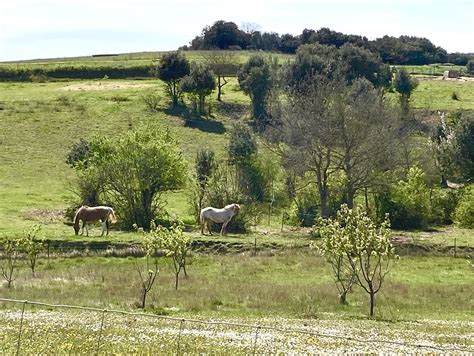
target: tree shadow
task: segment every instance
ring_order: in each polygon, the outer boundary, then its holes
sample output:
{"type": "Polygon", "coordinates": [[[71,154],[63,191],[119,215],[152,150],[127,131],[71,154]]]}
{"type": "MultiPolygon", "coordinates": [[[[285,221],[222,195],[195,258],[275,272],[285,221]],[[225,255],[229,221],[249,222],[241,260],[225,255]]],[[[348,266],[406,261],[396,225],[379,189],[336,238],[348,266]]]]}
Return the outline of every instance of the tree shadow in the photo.
{"type": "Polygon", "coordinates": [[[187,127],[200,130],[201,131],[210,133],[221,134],[225,133],[226,129],[222,123],[218,121],[205,119],[201,118],[197,118],[193,117],[195,118],[187,118],[186,117],[184,126],[187,127]]]}

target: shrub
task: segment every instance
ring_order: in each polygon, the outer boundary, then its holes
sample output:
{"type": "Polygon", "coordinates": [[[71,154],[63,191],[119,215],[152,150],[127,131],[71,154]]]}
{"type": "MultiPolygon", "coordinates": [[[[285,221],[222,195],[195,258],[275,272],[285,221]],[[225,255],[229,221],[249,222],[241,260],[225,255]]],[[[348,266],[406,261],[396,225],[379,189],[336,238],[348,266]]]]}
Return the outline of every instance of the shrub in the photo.
{"type": "Polygon", "coordinates": [[[474,228],[474,185],[471,185],[464,188],[463,194],[457,207],[455,211],[455,221],[460,227],[467,228],[474,228]]]}
{"type": "Polygon", "coordinates": [[[424,173],[418,167],[411,167],[408,173],[406,181],[399,181],[390,191],[380,194],[378,198],[379,209],[378,216],[383,216],[388,213],[389,215],[392,228],[401,229],[413,229],[426,227],[430,217],[430,196],[429,189],[424,181],[424,173]]]}
{"type": "Polygon", "coordinates": [[[451,224],[453,221],[453,215],[459,200],[459,193],[457,190],[436,188],[431,191],[431,210],[430,223],[439,224],[451,224]]]}
{"type": "Polygon", "coordinates": [[[148,93],[143,96],[143,100],[146,105],[147,109],[152,112],[156,112],[158,111],[160,107],[161,97],[158,95],[154,93],[148,93]]]}

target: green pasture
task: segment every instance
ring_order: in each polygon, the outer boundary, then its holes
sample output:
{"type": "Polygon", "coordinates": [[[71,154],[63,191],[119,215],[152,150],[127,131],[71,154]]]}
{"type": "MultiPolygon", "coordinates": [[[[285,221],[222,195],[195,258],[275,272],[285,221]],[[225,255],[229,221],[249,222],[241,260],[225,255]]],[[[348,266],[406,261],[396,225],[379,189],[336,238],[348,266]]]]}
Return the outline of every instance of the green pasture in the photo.
{"type": "Polygon", "coordinates": [[[466,67],[457,65],[447,64],[443,64],[435,63],[437,64],[421,65],[400,65],[394,66],[398,68],[403,68],[407,70],[409,74],[418,75],[442,76],[445,71],[452,70],[458,71],[462,73],[466,73],[466,67]]]}
{"type": "MultiPolygon", "coordinates": [[[[278,252],[251,252],[224,255],[194,253],[189,261],[187,278],[181,277],[179,290],[174,290],[174,275],[165,257],[159,258],[160,272],[154,286],[147,299],[148,310],[170,315],[205,316],[238,316],[257,317],[267,315],[298,318],[324,318],[325,313],[338,313],[340,318],[365,318],[368,312],[368,296],[360,287],[355,287],[348,297],[349,305],[339,305],[337,295],[337,290],[332,280],[330,268],[320,256],[307,250],[289,250],[278,252]]],[[[65,258],[52,256],[49,260],[43,255],[34,278],[26,265],[21,268],[12,288],[2,288],[2,298],[38,301],[55,304],[68,304],[102,308],[135,310],[140,299],[139,277],[136,267],[146,268],[143,257],[87,257],[65,258]]],[[[471,264],[465,258],[402,256],[394,265],[377,297],[376,316],[381,319],[392,320],[441,319],[452,320],[472,320],[473,299],[471,287],[474,281],[471,264]]]]}

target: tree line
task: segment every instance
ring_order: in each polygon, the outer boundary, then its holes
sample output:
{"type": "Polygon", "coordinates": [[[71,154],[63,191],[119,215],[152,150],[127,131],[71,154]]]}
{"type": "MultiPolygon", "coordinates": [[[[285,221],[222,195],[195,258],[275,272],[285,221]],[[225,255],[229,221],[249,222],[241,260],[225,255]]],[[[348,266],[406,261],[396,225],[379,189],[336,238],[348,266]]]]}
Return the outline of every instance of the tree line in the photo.
{"type": "Polygon", "coordinates": [[[433,44],[429,39],[412,36],[405,36],[395,37],[387,35],[372,41],[363,36],[350,34],[346,34],[323,27],[318,30],[304,29],[300,35],[293,35],[288,33],[280,35],[274,32],[262,32],[256,24],[244,24],[241,29],[234,23],[220,20],[209,26],[205,26],[200,34],[193,39],[188,46],[181,47],[181,49],[200,50],[222,49],[229,50],[259,50],[294,54],[300,46],[310,44],[317,44],[333,46],[338,48],[346,44],[350,44],[364,48],[380,56],[384,63],[398,65],[420,65],[436,63],[451,63],[459,65],[466,65],[469,60],[473,58],[472,54],[460,53],[449,53],[444,49],[433,44]]]}

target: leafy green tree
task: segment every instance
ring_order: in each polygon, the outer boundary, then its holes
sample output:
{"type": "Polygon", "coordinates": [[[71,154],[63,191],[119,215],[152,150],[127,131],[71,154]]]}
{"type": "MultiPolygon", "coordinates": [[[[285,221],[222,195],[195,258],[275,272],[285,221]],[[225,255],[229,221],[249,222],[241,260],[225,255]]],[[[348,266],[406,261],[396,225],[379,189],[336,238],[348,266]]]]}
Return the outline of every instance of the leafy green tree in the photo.
{"type": "Polygon", "coordinates": [[[24,230],[23,236],[19,241],[19,245],[21,250],[26,253],[28,260],[28,264],[31,270],[33,277],[35,277],[35,270],[39,253],[44,250],[44,245],[42,240],[38,239],[37,234],[41,228],[41,224],[36,224],[30,229],[24,230]]]}
{"type": "Polygon", "coordinates": [[[409,101],[412,93],[417,86],[418,85],[418,81],[410,76],[406,69],[402,68],[397,70],[393,79],[393,85],[395,89],[399,94],[399,99],[402,110],[402,114],[404,118],[407,118],[409,110],[409,101]]]}
{"type": "Polygon", "coordinates": [[[179,280],[179,276],[182,270],[187,277],[186,267],[188,255],[189,256],[191,245],[191,240],[189,235],[183,233],[184,225],[180,222],[174,225],[170,228],[159,226],[156,228],[151,230],[150,233],[153,237],[158,242],[160,250],[170,259],[170,263],[175,275],[175,289],[178,290],[179,280]]]}
{"type": "Polygon", "coordinates": [[[468,73],[473,74],[474,74],[474,59],[470,59],[467,63],[466,65],[466,69],[468,73]]]}
{"type": "Polygon", "coordinates": [[[259,55],[252,55],[239,71],[237,76],[239,84],[244,93],[250,96],[252,103],[252,107],[254,123],[258,131],[263,131],[267,125],[268,115],[266,108],[274,83],[271,66],[269,62],[259,55]]]}
{"type": "Polygon", "coordinates": [[[210,179],[214,173],[217,167],[217,163],[215,157],[215,152],[210,149],[204,149],[198,150],[195,165],[197,183],[196,212],[196,218],[199,222],[199,217],[200,211],[203,207],[203,202],[205,197],[207,193],[207,189],[208,185],[210,179]]]}
{"type": "Polygon", "coordinates": [[[379,228],[366,213],[359,207],[350,210],[346,205],[342,205],[334,219],[320,220],[318,226],[322,241],[322,248],[333,267],[343,260],[342,264],[345,272],[344,280],[349,284],[352,272],[354,274],[358,284],[369,294],[369,315],[373,318],[375,307],[375,296],[380,290],[393,260],[396,256],[392,245],[389,239],[390,232],[389,227],[390,223],[387,218],[379,228]]]}
{"type": "Polygon", "coordinates": [[[430,202],[430,189],[426,184],[424,179],[425,175],[421,169],[417,167],[411,167],[407,174],[406,180],[399,181],[388,193],[382,194],[380,202],[381,204],[379,215],[389,214],[392,228],[402,229],[425,228],[429,220],[431,207],[430,202]]]}
{"type": "Polygon", "coordinates": [[[136,129],[115,137],[103,136],[97,136],[92,142],[93,154],[89,164],[100,176],[100,180],[105,201],[111,202],[117,209],[125,228],[131,228],[135,223],[144,228],[148,229],[152,220],[156,217],[161,195],[164,191],[181,188],[185,184],[186,176],[186,165],[176,140],[169,131],[152,124],[139,125],[136,129]]]}
{"type": "Polygon", "coordinates": [[[472,229],[474,228],[474,185],[469,185],[463,189],[463,194],[461,199],[455,211],[455,221],[460,227],[472,229]]]}
{"type": "Polygon", "coordinates": [[[10,288],[13,282],[16,278],[15,273],[18,267],[17,261],[19,257],[19,251],[20,253],[19,244],[19,240],[12,238],[1,237],[0,242],[3,247],[2,253],[3,255],[1,269],[2,278],[3,277],[7,283],[7,287],[10,288]]]}
{"type": "Polygon", "coordinates": [[[179,84],[181,79],[190,73],[190,66],[189,62],[181,52],[170,52],[163,55],[160,59],[158,66],[152,72],[166,83],[168,96],[171,101],[173,106],[177,106],[181,95],[181,89],[179,84]]]}
{"type": "Polygon", "coordinates": [[[196,114],[201,114],[205,113],[205,98],[210,95],[215,88],[216,85],[214,75],[212,71],[209,66],[201,64],[192,64],[190,75],[184,77],[181,82],[181,91],[191,94],[195,109],[196,114]]]}

